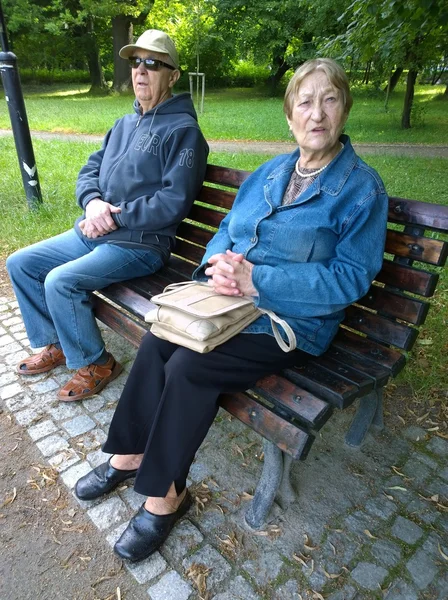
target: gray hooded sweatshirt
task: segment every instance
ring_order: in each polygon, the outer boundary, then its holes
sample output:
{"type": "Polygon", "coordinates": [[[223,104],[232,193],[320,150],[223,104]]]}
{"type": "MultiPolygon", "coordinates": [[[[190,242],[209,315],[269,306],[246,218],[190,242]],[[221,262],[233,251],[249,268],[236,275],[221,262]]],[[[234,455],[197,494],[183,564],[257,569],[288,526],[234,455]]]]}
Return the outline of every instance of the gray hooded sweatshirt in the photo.
{"type": "MultiPolygon", "coordinates": [[[[76,187],[77,203],[84,209],[90,200],[97,198],[121,208],[121,212],[112,215],[118,229],[89,242],[111,243],[138,248],[156,245],[168,250],[174,246],[174,238],[177,226],[187,215],[201,187],[204,178],[209,148],[200,130],[190,94],[184,93],[174,96],[142,115],[138,101],[133,102],[135,113],[127,115],[117,121],[106,135],[101,149],[91,155],[79,174],[76,187]]],[[[75,229],[80,237],[84,238],[78,224],[84,217],[77,218],[75,229]]]]}

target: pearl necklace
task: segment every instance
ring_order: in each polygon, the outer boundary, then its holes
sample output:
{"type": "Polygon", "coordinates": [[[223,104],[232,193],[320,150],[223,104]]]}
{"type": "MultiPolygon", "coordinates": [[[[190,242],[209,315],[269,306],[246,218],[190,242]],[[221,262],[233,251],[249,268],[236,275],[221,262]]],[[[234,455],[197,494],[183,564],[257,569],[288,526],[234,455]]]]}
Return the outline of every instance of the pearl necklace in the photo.
{"type": "MultiPolygon", "coordinates": [[[[328,163],[322,167],[316,170],[314,170],[308,173],[301,173],[299,170],[299,164],[300,156],[299,158],[295,164],[295,170],[298,176],[299,176],[304,179],[309,178],[315,176],[319,174],[329,166],[333,159],[328,163]]],[[[344,148],[344,146],[341,141],[340,144],[340,149],[338,153],[344,148]]]]}

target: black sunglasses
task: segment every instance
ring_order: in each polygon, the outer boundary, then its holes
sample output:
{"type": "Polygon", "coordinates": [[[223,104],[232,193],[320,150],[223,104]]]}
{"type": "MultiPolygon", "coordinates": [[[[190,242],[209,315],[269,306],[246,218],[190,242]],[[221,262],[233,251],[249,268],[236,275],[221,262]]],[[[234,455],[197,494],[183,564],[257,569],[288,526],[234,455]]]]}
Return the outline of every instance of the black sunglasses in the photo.
{"type": "Polygon", "coordinates": [[[157,59],[149,58],[143,59],[139,57],[129,57],[129,62],[132,68],[138,68],[142,62],[146,70],[155,71],[159,70],[160,67],[165,67],[171,70],[175,70],[175,67],[167,63],[157,59]]]}

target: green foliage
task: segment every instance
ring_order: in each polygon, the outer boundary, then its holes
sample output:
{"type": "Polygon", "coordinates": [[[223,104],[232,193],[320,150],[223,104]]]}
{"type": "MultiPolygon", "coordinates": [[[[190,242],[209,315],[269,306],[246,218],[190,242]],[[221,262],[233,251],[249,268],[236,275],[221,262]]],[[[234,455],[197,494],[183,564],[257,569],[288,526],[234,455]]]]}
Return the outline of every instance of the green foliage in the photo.
{"type": "Polygon", "coordinates": [[[73,69],[67,70],[57,69],[34,69],[20,68],[20,76],[21,82],[26,84],[47,85],[62,83],[68,84],[73,83],[89,83],[90,79],[89,73],[84,70],[79,70],[73,69]]]}

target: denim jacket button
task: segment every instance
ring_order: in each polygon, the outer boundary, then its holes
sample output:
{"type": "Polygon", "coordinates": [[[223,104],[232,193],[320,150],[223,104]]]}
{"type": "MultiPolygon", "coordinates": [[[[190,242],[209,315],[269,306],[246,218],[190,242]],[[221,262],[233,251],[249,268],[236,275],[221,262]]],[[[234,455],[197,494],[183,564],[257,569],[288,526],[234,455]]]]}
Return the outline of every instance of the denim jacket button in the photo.
{"type": "Polygon", "coordinates": [[[253,243],[253,244],[257,242],[257,236],[256,238],[255,236],[251,238],[251,243],[253,243]]]}

